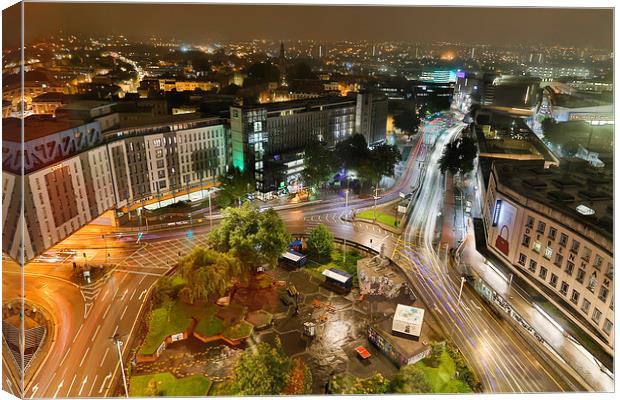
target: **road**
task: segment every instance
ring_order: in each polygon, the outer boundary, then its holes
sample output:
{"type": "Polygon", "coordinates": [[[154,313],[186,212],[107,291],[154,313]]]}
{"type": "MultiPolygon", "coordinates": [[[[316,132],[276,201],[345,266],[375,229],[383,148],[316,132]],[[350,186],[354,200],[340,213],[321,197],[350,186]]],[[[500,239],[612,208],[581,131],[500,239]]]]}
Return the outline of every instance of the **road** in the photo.
{"type": "MultiPolygon", "coordinates": [[[[446,267],[446,260],[433,249],[433,237],[439,211],[442,204],[442,180],[436,166],[443,144],[460,132],[461,124],[450,128],[428,124],[425,134],[437,136],[438,146],[421,146],[408,161],[404,172],[395,186],[381,196],[380,204],[399,201],[399,192],[407,192],[419,185],[419,195],[408,220],[406,232],[402,237],[365,222],[351,222],[346,219],[353,210],[373,206],[373,199],[352,199],[346,206],[343,198],[292,207],[280,207],[279,212],[288,230],[293,233],[306,232],[320,223],[324,224],[338,237],[364,244],[379,250],[383,244],[387,255],[395,254],[395,259],[411,276],[419,295],[472,364],[482,381],[484,390],[490,392],[531,392],[573,390],[572,384],[530,351],[525,341],[494,315],[476,294],[466,286],[461,307],[456,304],[460,280],[446,267]]],[[[88,263],[102,263],[108,260],[117,266],[109,278],[81,293],[81,300],[74,293],[68,301],[64,293],[49,296],[47,300],[59,303],[48,305],[58,320],[54,356],[46,359],[36,378],[26,385],[26,397],[107,397],[119,378],[119,361],[111,337],[118,332],[126,341],[133,333],[149,289],[177,260],[195,245],[204,243],[210,227],[208,222],[200,225],[186,226],[145,234],[139,244],[133,235],[126,240],[100,235],[115,229],[91,226],[85,228],[58,246],[80,249],[76,262],[83,262],[81,253],[85,252],[88,263]],[[186,236],[190,228],[193,236],[186,236]]],[[[26,266],[27,274],[37,274],[37,281],[50,285],[66,278],[71,270],[71,262],[52,265],[33,263],[26,266]]],[[[122,350],[126,356],[127,349],[124,344],[122,350]]]]}

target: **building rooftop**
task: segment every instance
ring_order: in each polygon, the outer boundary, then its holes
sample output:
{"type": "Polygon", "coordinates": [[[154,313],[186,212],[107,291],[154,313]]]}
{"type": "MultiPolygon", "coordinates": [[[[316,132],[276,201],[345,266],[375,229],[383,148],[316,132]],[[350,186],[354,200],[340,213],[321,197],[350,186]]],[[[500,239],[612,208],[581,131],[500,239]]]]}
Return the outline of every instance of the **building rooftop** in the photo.
{"type": "MultiPolygon", "coordinates": [[[[561,160],[560,167],[543,168],[543,162],[524,162],[496,161],[494,165],[495,175],[502,186],[506,186],[517,194],[526,198],[528,203],[523,205],[531,209],[530,200],[559,212],[562,217],[566,216],[580,223],[587,229],[579,232],[586,237],[588,228],[602,235],[609,240],[613,240],[613,172],[611,168],[593,168],[586,161],[574,158],[561,160]]],[[[563,218],[557,222],[564,225],[567,219],[563,218]]],[[[555,219],[559,217],[548,214],[549,218],[555,219]]]]}
{"type": "Polygon", "coordinates": [[[42,103],[45,102],[64,102],[67,97],[67,95],[61,92],[48,92],[40,95],[32,99],[32,102],[42,103]]]}
{"type": "Polygon", "coordinates": [[[299,110],[304,108],[308,109],[333,104],[340,104],[348,102],[354,103],[356,98],[349,96],[340,96],[332,95],[330,96],[324,96],[308,99],[294,100],[288,101],[267,103],[252,105],[245,105],[241,108],[245,110],[260,109],[265,109],[269,112],[285,110],[298,108],[299,110]]]}
{"type": "MultiPolygon", "coordinates": [[[[29,141],[67,130],[85,123],[79,120],[72,120],[56,118],[50,115],[32,115],[24,118],[24,141],[29,141]]],[[[4,118],[2,121],[3,141],[21,142],[21,118],[4,118]]]]}

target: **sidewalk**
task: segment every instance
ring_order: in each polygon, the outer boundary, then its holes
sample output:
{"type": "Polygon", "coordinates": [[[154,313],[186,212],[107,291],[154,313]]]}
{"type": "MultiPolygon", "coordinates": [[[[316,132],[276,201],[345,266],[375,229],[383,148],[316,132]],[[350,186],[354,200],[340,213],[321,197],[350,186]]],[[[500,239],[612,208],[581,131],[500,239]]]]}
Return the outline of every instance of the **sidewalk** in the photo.
{"type": "MultiPolygon", "coordinates": [[[[535,337],[543,340],[568,368],[577,373],[593,390],[608,392],[614,390],[614,381],[612,373],[604,370],[601,363],[594,358],[583,346],[578,343],[556,322],[533,301],[527,293],[515,280],[511,282],[510,274],[503,271],[504,267],[483,256],[476,247],[476,237],[474,233],[474,227],[470,219],[468,223],[468,230],[460,259],[465,263],[470,265],[481,281],[480,285],[492,289],[499,297],[489,294],[489,297],[481,295],[517,320],[514,316],[514,312],[527,323],[522,326],[529,325],[531,334],[535,337]]],[[[481,292],[477,286],[477,291],[481,292]]]]}

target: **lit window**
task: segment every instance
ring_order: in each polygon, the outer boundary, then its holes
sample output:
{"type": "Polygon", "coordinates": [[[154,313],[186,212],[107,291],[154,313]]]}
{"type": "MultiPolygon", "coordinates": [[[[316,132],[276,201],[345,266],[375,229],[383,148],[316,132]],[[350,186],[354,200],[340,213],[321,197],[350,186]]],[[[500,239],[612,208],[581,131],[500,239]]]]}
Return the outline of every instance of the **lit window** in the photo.
{"type": "Polygon", "coordinates": [[[540,253],[541,249],[541,243],[537,241],[534,243],[533,250],[534,252],[539,253],[540,253]]]}
{"type": "Polygon", "coordinates": [[[613,327],[613,323],[607,319],[605,319],[603,327],[603,330],[608,336],[611,332],[613,327]]]}
{"type": "Polygon", "coordinates": [[[549,260],[551,259],[553,252],[552,248],[550,247],[546,247],[544,254],[544,257],[549,260]]]}

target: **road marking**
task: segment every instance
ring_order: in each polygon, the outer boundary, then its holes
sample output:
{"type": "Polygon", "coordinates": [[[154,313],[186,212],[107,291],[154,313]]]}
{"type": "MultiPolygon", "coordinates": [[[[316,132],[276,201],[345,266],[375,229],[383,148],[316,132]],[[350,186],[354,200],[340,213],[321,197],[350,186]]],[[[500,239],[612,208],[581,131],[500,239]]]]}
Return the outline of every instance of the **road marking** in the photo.
{"type": "Polygon", "coordinates": [[[88,377],[89,376],[86,376],[83,381],[82,384],[78,393],[78,397],[80,397],[84,388],[85,384],[87,383],[88,377]]]}
{"type": "Polygon", "coordinates": [[[128,305],[126,305],[124,309],[122,314],[121,315],[120,320],[122,320],[123,319],[128,308],[128,305]]]}
{"type": "Polygon", "coordinates": [[[90,389],[88,393],[88,397],[90,397],[95,386],[98,376],[96,375],[94,379],[90,389]]]}
{"type": "Polygon", "coordinates": [[[103,317],[102,319],[106,320],[105,319],[111,307],[112,303],[109,303],[103,315],[103,317]]]}
{"type": "Polygon", "coordinates": [[[137,289],[138,288],[134,289],[131,296],[129,300],[130,301],[132,300],[137,290],[137,289]]]}
{"type": "Polygon", "coordinates": [[[106,358],[109,351],[109,348],[106,348],[106,350],[102,359],[99,365],[100,369],[101,368],[106,358]]]}
{"type": "Polygon", "coordinates": [[[126,289],[120,299],[120,300],[124,300],[124,299],[128,292],[128,289],[126,289]]]}
{"type": "Polygon", "coordinates": [[[142,300],[142,297],[147,293],[147,289],[144,289],[141,293],[138,299],[141,300],[142,300]]]}
{"type": "Polygon", "coordinates": [[[97,328],[94,334],[91,339],[91,342],[93,342],[98,333],[101,328],[101,324],[100,323],[97,327],[97,328]]]}
{"type": "Polygon", "coordinates": [[[74,338],[72,343],[76,343],[75,342],[81,331],[83,327],[83,323],[82,323],[79,328],[74,338]]]}
{"type": "Polygon", "coordinates": [[[90,349],[91,348],[87,348],[87,349],[83,356],[79,365],[79,367],[81,367],[90,349]]]}
{"type": "Polygon", "coordinates": [[[139,282],[138,285],[141,285],[143,281],[146,277],[147,276],[143,276],[139,282]]]}
{"type": "Polygon", "coordinates": [[[69,387],[68,391],[67,392],[67,396],[65,397],[69,397],[69,395],[71,391],[73,385],[76,379],[77,375],[78,374],[75,374],[70,386],[69,387]]]}
{"type": "Polygon", "coordinates": [[[53,396],[53,398],[56,398],[60,390],[63,387],[64,381],[63,379],[58,386],[56,391],[53,396]]]}
{"type": "Polygon", "coordinates": [[[112,336],[115,336],[118,331],[119,325],[117,324],[115,328],[114,332],[112,336]]]}
{"type": "Polygon", "coordinates": [[[69,347],[66,352],[63,358],[60,363],[60,365],[61,367],[64,362],[70,351],[70,347],[69,347]]]}
{"type": "Polygon", "coordinates": [[[100,388],[98,392],[98,393],[102,393],[107,381],[112,377],[112,373],[108,373],[104,379],[100,388]]]}
{"type": "MultiPolygon", "coordinates": [[[[32,399],[35,395],[38,390],[38,384],[36,384],[32,389],[32,395],[31,393],[30,399],[32,399]]],[[[8,378],[7,379],[8,381],[8,378]]]]}

